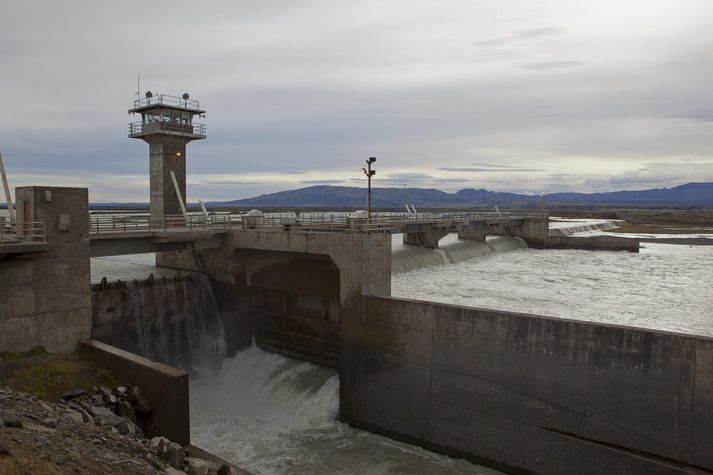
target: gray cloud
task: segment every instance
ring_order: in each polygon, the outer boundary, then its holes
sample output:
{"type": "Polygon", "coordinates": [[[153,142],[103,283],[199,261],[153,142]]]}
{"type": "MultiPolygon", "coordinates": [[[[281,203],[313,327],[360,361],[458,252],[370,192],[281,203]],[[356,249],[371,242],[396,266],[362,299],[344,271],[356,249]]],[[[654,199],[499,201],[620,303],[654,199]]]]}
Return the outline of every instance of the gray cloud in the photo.
{"type": "Polygon", "coordinates": [[[324,180],[309,180],[301,181],[302,184],[338,184],[345,183],[345,180],[331,180],[328,179],[324,180]]]}
{"type": "Polygon", "coordinates": [[[531,39],[536,39],[546,37],[560,35],[565,31],[561,28],[555,27],[541,27],[539,28],[534,28],[522,31],[509,36],[492,38],[490,39],[477,41],[475,44],[478,46],[490,47],[503,45],[512,42],[531,39]]]}
{"type": "Polygon", "coordinates": [[[457,172],[539,172],[543,171],[542,169],[526,168],[493,168],[471,167],[442,167],[438,170],[457,172]]]}
{"type": "Polygon", "coordinates": [[[526,64],[521,67],[532,70],[545,71],[559,69],[565,69],[572,68],[580,66],[585,63],[581,61],[567,60],[562,60],[558,61],[545,61],[536,63],[526,64]]]}
{"type": "Polygon", "coordinates": [[[376,183],[411,183],[448,189],[463,186],[515,191],[601,191],[616,186],[640,186],[713,180],[711,112],[701,106],[710,94],[713,40],[704,18],[713,18],[713,2],[686,0],[673,5],[620,2],[616,8],[622,21],[608,22],[610,12],[584,0],[560,0],[545,5],[515,1],[454,0],[447,9],[426,0],[397,0],[377,6],[368,2],[336,3],[324,0],[258,2],[221,0],[200,4],[176,0],[168,10],[162,4],[136,1],[83,3],[30,2],[5,2],[0,17],[0,50],[5,113],[0,118],[3,153],[12,186],[36,183],[89,186],[92,199],[148,201],[148,147],[144,142],[126,138],[126,123],[138,72],[142,74],[142,88],[177,94],[187,91],[207,109],[208,139],[188,145],[188,197],[231,199],[296,187],[303,181],[366,184],[359,170],[367,156],[378,156],[376,183]],[[503,48],[473,47],[488,41],[503,48]]]}

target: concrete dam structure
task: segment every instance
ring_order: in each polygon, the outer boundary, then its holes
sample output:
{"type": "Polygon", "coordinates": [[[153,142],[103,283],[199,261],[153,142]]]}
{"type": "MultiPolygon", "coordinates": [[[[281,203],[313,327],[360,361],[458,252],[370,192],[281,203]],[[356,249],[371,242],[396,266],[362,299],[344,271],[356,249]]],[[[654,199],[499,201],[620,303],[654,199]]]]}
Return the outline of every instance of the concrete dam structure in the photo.
{"type": "MultiPolygon", "coordinates": [[[[197,331],[217,335],[222,325],[228,354],[248,344],[252,334],[261,347],[339,368],[340,376],[340,415],[345,422],[507,470],[563,474],[587,457],[583,472],[597,473],[612,469],[636,473],[669,472],[693,473],[713,468],[710,456],[713,402],[713,343],[707,338],[390,298],[391,234],[383,229],[322,229],[237,224],[220,232],[222,247],[174,254],[180,258],[196,254],[206,276],[178,282],[158,282],[95,290],[95,312],[92,320],[92,299],[86,275],[82,312],[73,312],[54,334],[21,332],[15,322],[34,321],[18,312],[24,301],[4,292],[2,298],[4,347],[20,350],[41,344],[58,349],[71,348],[91,334],[133,351],[142,351],[140,333],[151,335],[152,347],[167,333],[181,335],[197,331]],[[163,326],[180,314],[177,331],[163,326]],[[149,302],[174,302],[158,312],[149,302]],[[137,320],[151,318],[143,330],[137,320]]],[[[6,281],[17,272],[66,272],[84,269],[75,262],[79,254],[88,260],[94,238],[89,228],[84,190],[32,188],[19,194],[36,197],[32,209],[47,220],[47,251],[26,252],[0,266],[6,281]],[[64,263],[61,245],[76,249],[71,266],[64,263]],[[51,191],[52,202],[45,201],[46,191],[51,191]]],[[[68,314],[63,300],[42,299],[60,284],[47,288],[29,287],[46,306],[42,318],[53,320],[68,314]]]]}
{"type": "MultiPolygon", "coordinates": [[[[371,219],[308,217],[298,219],[260,215],[173,215],[185,198],[185,135],[205,135],[180,104],[152,109],[135,108],[142,116],[141,128],[130,129],[134,136],[151,135],[151,158],[158,171],[152,175],[152,216],[148,217],[89,217],[87,189],[48,187],[17,188],[18,220],[2,228],[0,247],[0,349],[19,352],[40,345],[57,352],[74,351],[80,344],[120,371],[135,368],[149,382],[151,362],[124,353],[125,367],[110,358],[106,343],[199,374],[202,361],[219,361],[254,343],[261,348],[339,370],[339,418],[348,424],[513,473],[710,473],[713,469],[713,340],[707,337],[391,297],[392,234],[402,234],[402,242],[434,251],[449,232],[484,245],[492,235],[508,236],[508,246],[547,248],[568,246],[638,251],[638,241],[567,240],[568,236],[550,236],[547,214],[494,214],[474,213],[374,214],[371,219]],[[160,265],[183,270],[183,277],[90,286],[90,257],[157,252],[160,265]],[[169,150],[166,135],[184,142],[169,150]]],[[[187,376],[161,369],[176,386],[182,408],[187,406],[187,376]]],[[[188,444],[188,429],[182,421],[165,421],[188,444]]]]}

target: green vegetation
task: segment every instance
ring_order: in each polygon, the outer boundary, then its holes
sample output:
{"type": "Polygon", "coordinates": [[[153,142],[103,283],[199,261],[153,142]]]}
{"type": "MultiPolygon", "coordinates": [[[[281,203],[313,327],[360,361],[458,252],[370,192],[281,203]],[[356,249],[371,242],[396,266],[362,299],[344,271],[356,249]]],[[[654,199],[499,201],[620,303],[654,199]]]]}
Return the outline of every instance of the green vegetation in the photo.
{"type": "Polygon", "coordinates": [[[0,386],[8,387],[18,391],[37,394],[43,399],[50,401],[56,401],[65,392],[69,390],[79,388],[87,390],[100,386],[115,387],[121,383],[108,371],[100,368],[83,355],[79,354],[48,354],[44,348],[38,347],[24,353],[15,353],[5,352],[0,354],[0,386]]]}
{"type": "Polygon", "coordinates": [[[31,357],[47,354],[46,348],[39,346],[31,349],[26,352],[21,353],[9,352],[0,352],[0,360],[14,360],[31,357]]]}

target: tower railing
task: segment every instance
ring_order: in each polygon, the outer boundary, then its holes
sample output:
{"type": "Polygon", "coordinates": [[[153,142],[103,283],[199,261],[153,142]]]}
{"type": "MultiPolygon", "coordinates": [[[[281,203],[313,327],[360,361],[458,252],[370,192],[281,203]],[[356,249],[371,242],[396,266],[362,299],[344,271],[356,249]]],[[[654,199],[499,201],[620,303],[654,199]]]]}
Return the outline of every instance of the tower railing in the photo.
{"type": "Polygon", "coordinates": [[[182,124],[171,122],[139,122],[130,123],[128,132],[130,136],[134,136],[146,134],[163,133],[175,135],[184,135],[206,137],[206,125],[201,123],[182,124]]]}
{"type": "Polygon", "coordinates": [[[160,94],[148,98],[146,97],[134,100],[134,109],[154,105],[165,105],[174,107],[178,107],[190,110],[200,110],[200,106],[199,101],[192,99],[184,99],[180,97],[164,94],[160,94]]]}

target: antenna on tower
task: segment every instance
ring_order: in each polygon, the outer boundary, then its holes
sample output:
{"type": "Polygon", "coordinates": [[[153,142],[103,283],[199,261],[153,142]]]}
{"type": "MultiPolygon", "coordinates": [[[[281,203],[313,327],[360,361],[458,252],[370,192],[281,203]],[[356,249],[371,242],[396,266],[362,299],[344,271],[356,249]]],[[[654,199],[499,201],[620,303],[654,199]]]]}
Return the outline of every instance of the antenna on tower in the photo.
{"type": "Polygon", "coordinates": [[[137,89],[136,96],[137,94],[137,99],[140,99],[140,75],[137,75],[137,89]]]}

